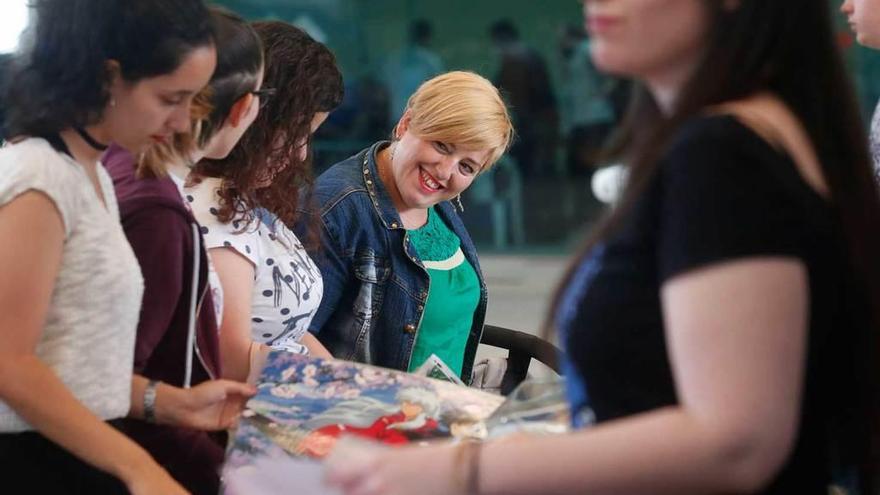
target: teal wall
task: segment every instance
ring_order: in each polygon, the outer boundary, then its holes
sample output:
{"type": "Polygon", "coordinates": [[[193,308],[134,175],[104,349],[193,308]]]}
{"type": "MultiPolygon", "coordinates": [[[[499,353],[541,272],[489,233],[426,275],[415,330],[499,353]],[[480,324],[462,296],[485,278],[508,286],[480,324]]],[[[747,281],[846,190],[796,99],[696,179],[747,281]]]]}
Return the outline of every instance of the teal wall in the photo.
{"type": "MultiPolygon", "coordinates": [[[[489,24],[502,17],[510,18],[520,28],[523,39],[543,53],[554,76],[558,74],[556,43],[559,27],[567,22],[581,22],[581,5],[577,0],[276,0],[220,0],[215,2],[228,7],[251,19],[272,18],[294,21],[304,15],[310,17],[327,35],[326,42],[336,54],[347,77],[357,77],[376,70],[384,55],[400,46],[405,40],[407,24],[413,19],[423,17],[433,21],[435,30],[433,47],[450,69],[470,69],[489,76],[494,72],[495,60],[486,31],[489,24]]],[[[880,97],[880,52],[859,47],[853,43],[847,55],[866,113],[873,109],[873,105],[880,97]]],[[[848,37],[848,29],[844,18],[838,15],[837,24],[842,41],[848,37]]],[[[839,7],[841,0],[828,0],[835,12],[839,7]]]]}
{"type": "Polygon", "coordinates": [[[502,17],[510,18],[519,28],[523,39],[543,53],[554,72],[558,30],[566,22],[582,23],[580,5],[577,1],[492,0],[223,0],[218,2],[251,19],[270,18],[294,21],[304,15],[309,17],[327,33],[326,43],[336,54],[347,75],[356,76],[375,69],[385,55],[405,43],[407,26],[411,20],[422,17],[431,20],[434,25],[433,47],[449,69],[469,69],[488,75],[493,72],[495,61],[487,33],[488,25],[502,17]]]}
{"type": "MultiPolygon", "coordinates": [[[[567,23],[582,23],[581,4],[576,0],[213,0],[251,19],[273,18],[299,24],[305,16],[325,34],[324,42],[334,51],[348,82],[356,81],[367,75],[377,75],[385,56],[399,48],[406,42],[407,26],[415,18],[426,18],[434,22],[433,48],[443,60],[448,69],[469,69],[490,77],[495,73],[496,60],[487,31],[488,26],[500,18],[508,18],[518,26],[524,41],[542,53],[554,78],[557,94],[560,88],[558,42],[560,28],[567,23]]],[[[525,244],[516,247],[530,249],[563,249],[576,243],[585,230],[583,225],[592,223],[599,211],[588,192],[589,186],[584,179],[558,175],[541,181],[532,179],[515,202],[523,205],[525,244]]],[[[839,44],[843,48],[860,96],[866,121],[880,96],[880,52],[859,47],[855,42],[842,15],[835,19],[839,44]]],[[[476,201],[470,201],[465,218],[476,241],[483,246],[492,246],[490,232],[495,226],[486,209],[476,201]]],[[[346,140],[343,135],[319,140],[322,149],[315,156],[330,164],[363,146],[363,137],[346,140]]],[[[829,0],[830,5],[837,11],[842,0],[829,0]]],[[[388,131],[382,127],[382,136],[388,131]]]]}

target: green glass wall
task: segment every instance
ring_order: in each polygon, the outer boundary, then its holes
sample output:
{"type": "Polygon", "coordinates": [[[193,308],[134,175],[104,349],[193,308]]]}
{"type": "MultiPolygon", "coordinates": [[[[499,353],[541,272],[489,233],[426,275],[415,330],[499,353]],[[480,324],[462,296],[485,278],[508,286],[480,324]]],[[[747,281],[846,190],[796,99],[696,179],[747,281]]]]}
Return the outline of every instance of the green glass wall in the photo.
{"type": "MultiPolygon", "coordinates": [[[[509,19],[519,31],[523,43],[533,48],[544,59],[554,92],[562,128],[565,112],[566,59],[561,55],[561,33],[567,24],[581,25],[581,2],[574,0],[244,0],[225,0],[218,2],[251,19],[279,19],[299,25],[327,44],[336,54],[346,79],[347,103],[319,133],[315,143],[316,167],[318,171],[388,134],[396,116],[387,107],[387,78],[386,61],[406,45],[408,28],[413,19],[427,19],[434,29],[430,47],[448,69],[473,70],[493,80],[499,71],[499,60],[487,30],[497,19],[509,19]]],[[[543,141],[551,141],[555,152],[535,166],[542,172],[533,176],[520,173],[521,165],[504,162],[494,175],[479,178],[465,197],[465,219],[482,251],[521,252],[567,252],[583,235],[602,210],[590,192],[589,173],[579,173],[570,167],[565,128],[540,134],[543,141]]],[[[880,53],[857,47],[842,15],[837,18],[838,39],[855,79],[866,119],[880,96],[880,53]]],[[[617,87],[616,98],[625,93],[625,84],[617,87]]],[[[831,2],[836,10],[840,2],[831,2]]]]}

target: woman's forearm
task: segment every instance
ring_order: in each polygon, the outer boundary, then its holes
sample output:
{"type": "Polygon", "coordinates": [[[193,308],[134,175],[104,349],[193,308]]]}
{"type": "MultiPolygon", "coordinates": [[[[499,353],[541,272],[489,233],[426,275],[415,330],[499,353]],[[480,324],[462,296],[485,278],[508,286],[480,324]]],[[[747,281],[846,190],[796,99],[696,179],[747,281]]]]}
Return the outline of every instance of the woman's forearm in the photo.
{"type": "MultiPolygon", "coordinates": [[[[185,390],[163,382],[159,382],[156,387],[156,396],[153,404],[156,423],[180,426],[185,423],[180,412],[187,410],[187,396],[185,390]]],[[[132,380],[130,417],[145,420],[144,401],[145,392],[150,380],[141,375],[133,375],[132,380]]]]}
{"type": "Polygon", "coordinates": [[[78,401],[49,367],[32,354],[13,358],[6,357],[0,365],[0,397],[20,416],[43,435],[85,462],[115,476],[128,483],[140,472],[158,468],[149,454],[134,442],[96,416],[78,401]]]}
{"type": "MultiPolygon", "coordinates": [[[[182,388],[162,382],[157,383],[154,410],[156,423],[197,430],[215,431],[230,428],[246,402],[257,390],[243,383],[221,379],[202,382],[190,388],[182,388]]],[[[144,420],[144,396],[149,380],[143,376],[135,375],[132,381],[132,406],[128,416],[144,420]]]]}
{"type": "Polygon", "coordinates": [[[772,470],[755,453],[761,440],[745,431],[742,435],[716,431],[710,426],[702,424],[679,408],[668,408],[612,422],[574,434],[543,437],[525,437],[488,443],[484,446],[481,456],[479,488],[481,495],[552,494],[586,493],[595,494],[621,493],[654,495],[696,493],[747,493],[757,490],[772,470]]]}

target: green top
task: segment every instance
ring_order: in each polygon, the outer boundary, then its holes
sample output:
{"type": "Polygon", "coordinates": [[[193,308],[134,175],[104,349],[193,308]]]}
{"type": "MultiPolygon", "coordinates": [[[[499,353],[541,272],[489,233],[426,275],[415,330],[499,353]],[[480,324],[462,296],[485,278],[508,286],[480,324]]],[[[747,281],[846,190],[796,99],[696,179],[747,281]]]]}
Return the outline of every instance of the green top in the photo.
{"type": "Polygon", "coordinates": [[[411,242],[418,253],[430,277],[429,292],[410,363],[409,372],[417,369],[434,353],[441,359],[457,374],[461,374],[465,349],[473,322],[473,317],[480,300],[480,284],[475,270],[465,257],[460,247],[460,239],[436,213],[433,207],[428,209],[428,221],[422,228],[408,231],[411,242]]]}

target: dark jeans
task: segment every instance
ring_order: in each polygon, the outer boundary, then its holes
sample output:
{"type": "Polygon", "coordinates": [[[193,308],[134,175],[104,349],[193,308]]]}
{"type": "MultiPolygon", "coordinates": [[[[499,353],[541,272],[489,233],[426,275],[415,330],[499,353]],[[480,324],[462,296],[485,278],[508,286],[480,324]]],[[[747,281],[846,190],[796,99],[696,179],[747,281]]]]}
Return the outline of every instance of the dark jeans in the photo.
{"type": "Polygon", "coordinates": [[[36,432],[17,433],[0,434],[0,470],[3,474],[2,480],[5,487],[12,487],[10,493],[56,494],[129,494],[124,484],[116,478],[85,463],[36,432]]]}

